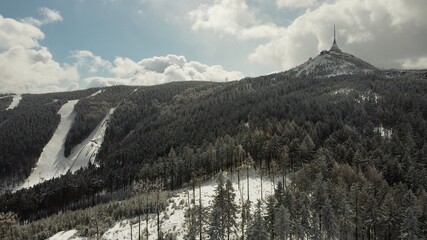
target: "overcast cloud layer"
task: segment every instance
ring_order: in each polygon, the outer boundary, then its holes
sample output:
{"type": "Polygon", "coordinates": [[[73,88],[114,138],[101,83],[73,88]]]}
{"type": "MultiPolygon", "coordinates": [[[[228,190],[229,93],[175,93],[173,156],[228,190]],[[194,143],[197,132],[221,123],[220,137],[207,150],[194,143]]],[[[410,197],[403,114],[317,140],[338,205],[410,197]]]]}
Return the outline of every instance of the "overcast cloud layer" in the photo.
{"type": "MultiPolygon", "coordinates": [[[[104,52],[95,52],[90,49],[70,49],[67,62],[58,61],[45,43],[46,34],[43,29],[47,25],[60,25],[67,21],[60,11],[46,7],[41,7],[35,10],[36,16],[29,16],[16,19],[0,16],[0,92],[16,92],[14,93],[60,91],[119,84],[136,85],[149,85],[188,80],[217,81],[237,80],[244,77],[247,64],[254,68],[261,69],[264,65],[267,72],[258,72],[258,76],[273,71],[284,71],[304,62],[324,49],[329,49],[332,42],[333,24],[337,24],[337,41],[342,50],[355,55],[381,68],[427,68],[427,16],[424,12],[427,7],[427,1],[423,0],[273,0],[202,0],[198,2],[186,0],[181,1],[159,0],[130,0],[153,8],[135,9],[137,15],[148,15],[147,9],[154,11],[153,15],[163,19],[165,26],[180,30],[188,39],[186,44],[198,46],[198,48],[188,48],[184,51],[172,38],[168,39],[170,46],[177,46],[175,51],[185,55],[195,56],[193,51],[200,51],[199,56],[204,53],[212,55],[212,45],[221,50],[222,45],[227,46],[228,52],[236,46],[236,54],[216,54],[220,56],[212,62],[224,65],[209,65],[187,60],[185,56],[171,52],[158,54],[154,57],[132,59],[126,56],[117,56],[108,60],[103,57],[104,52]],[[234,71],[223,66],[231,63],[237,67],[234,71]],[[288,19],[288,13],[298,13],[297,17],[288,19]],[[246,52],[237,51],[238,46],[245,46],[246,52]],[[279,13],[283,13],[284,22],[279,13]]],[[[99,2],[103,5],[125,3],[120,0],[99,2]]],[[[156,46],[141,46],[155,49],[156,46]]]]}

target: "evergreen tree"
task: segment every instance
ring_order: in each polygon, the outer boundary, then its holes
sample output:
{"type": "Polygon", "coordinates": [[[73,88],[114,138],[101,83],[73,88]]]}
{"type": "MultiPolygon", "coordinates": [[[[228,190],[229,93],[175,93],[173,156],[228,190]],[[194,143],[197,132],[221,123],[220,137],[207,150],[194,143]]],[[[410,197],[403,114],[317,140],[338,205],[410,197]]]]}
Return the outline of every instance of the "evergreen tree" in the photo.
{"type": "Polygon", "coordinates": [[[235,197],[236,195],[234,191],[235,191],[230,180],[227,180],[225,187],[225,195],[224,218],[224,222],[226,229],[227,235],[227,239],[229,240],[231,234],[235,234],[236,232],[237,224],[236,220],[237,216],[238,207],[235,202],[235,197]]]}
{"type": "Polygon", "coordinates": [[[226,226],[225,225],[225,216],[226,200],[225,196],[226,192],[224,185],[224,177],[222,173],[219,173],[217,180],[217,187],[215,190],[215,194],[211,211],[210,216],[210,223],[208,233],[210,239],[225,239],[226,226]]]}
{"type": "Polygon", "coordinates": [[[411,190],[407,190],[409,191],[405,194],[403,203],[405,208],[406,208],[403,213],[403,220],[400,227],[400,237],[401,239],[410,240],[415,240],[422,239],[420,234],[421,232],[419,218],[418,220],[419,213],[416,196],[413,194],[411,190]]]}
{"type": "Polygon", "coordinates": [[[337,236],[338,230],[338,228],[335,213],[332,207],[331,200],[328,198],[326,198],[324,205],[323,205],[321,210],[322,216],[322,221],[324,228],[322,229],[327,239],[333,239],[337,236]]]}
{"type": "Polygon", "coordinates": [[[276,212],[278,211],[277,206],[277,201],[273,195],[271,195],[267,197],[267,209],[266,222],[267,232],[269,233],[270,237],[270,239],[274,239],[275,237],[275,232],[276,212]]]}
{"type": "Polygon", "coordinates": [[[264,220],[262,216],[261,203],[259,200],[252,220],[249,225],[246,234],[247,232],[247,240],[267,240],[268,238],[268,234],[266,229],[265,226],[264,220]]]}
{"type": "Polygon", "coordinates": [[[287,240],[290,233],[290,216],[289,211],[282,203],[282,206],[281,204],[277,213],[277,218],[274,225],[274,237],[272,237],[272,239],[283,240],[287,240]]]}

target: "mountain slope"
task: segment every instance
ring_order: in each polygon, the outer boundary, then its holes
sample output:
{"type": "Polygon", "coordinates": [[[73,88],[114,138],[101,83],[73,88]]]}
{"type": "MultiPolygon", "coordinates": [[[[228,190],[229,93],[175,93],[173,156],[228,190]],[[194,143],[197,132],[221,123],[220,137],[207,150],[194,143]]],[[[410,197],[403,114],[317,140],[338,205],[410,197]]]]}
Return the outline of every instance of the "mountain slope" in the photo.
{"type": "Polygon", "coordinates": [[[370,74],[380,71],[376,67],[348,53],[343,52],[338,46],[335,39],[329,51],[325,50],[323,51],[313,59],[311,58],[306,62],[288,71],[287,74],[288,74],[294,77],[329,77],[343,75],[370,74]]]}

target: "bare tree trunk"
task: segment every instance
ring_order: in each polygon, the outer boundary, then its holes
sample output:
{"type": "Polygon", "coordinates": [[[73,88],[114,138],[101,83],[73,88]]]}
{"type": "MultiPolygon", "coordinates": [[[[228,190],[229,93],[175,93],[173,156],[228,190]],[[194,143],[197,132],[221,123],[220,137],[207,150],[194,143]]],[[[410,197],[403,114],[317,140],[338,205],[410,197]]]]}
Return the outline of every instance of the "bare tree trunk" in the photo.
{"type": "Polygon", "coordinates": [[[199,235],[200,235],[199,239],[201,240],[203,239],[202,236],[202,209],[201,192],[201,185],[199,181],[199,235]]]}
{"type": "Polygon", "coordinates": [[[138,215],[138,240],[141,240],[141,217],[139,212],[138,215]]]}
{"type": "Polygon", "coordinates": [[[247,178],[247,198],[248,202],[250,201],[250,197],[248,196],[250,196],[249,185],[249,165],[246,166],[247,178]]]}

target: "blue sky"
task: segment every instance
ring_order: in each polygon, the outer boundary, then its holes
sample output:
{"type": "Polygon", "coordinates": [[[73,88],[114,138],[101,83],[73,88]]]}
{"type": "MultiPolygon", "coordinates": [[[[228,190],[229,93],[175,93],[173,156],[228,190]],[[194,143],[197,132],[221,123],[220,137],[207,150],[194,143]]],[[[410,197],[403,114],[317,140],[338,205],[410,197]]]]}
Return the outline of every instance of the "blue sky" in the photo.
{"type": "Polygon", "coordinates": [[[381,68],[427,68],[426,34],[427,20],[422,10],[427,7],[426,0],[386,0],[374,2],[367,0],[356,1],[348,0],[191,0],[24,0],[1,0],[0,5],[0,92],[32,92],[55,91],[116,84],[152,85],[172,81],[197,79],[211,81],[221,81],[249,76],[256,76],[285,70],[302,63],[322,50],[330,47],[332,40],[332,27],[334,23],[338,25],[338,43],[342,49],[364,59],[381,68]]]}

